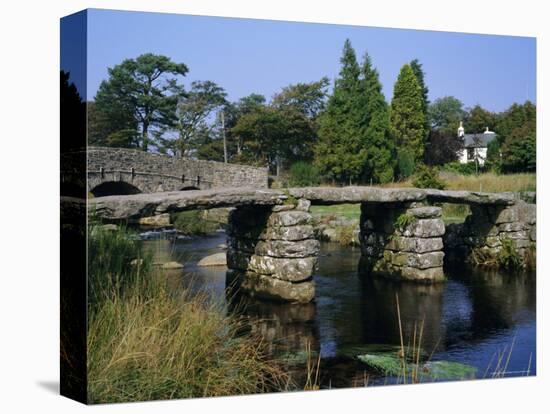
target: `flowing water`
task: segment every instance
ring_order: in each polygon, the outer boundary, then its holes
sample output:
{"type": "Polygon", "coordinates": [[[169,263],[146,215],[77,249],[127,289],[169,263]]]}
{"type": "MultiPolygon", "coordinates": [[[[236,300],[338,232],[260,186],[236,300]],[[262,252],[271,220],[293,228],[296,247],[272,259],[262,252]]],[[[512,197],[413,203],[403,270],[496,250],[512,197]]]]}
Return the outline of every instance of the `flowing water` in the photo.
{"type": "Polygon", "coordinates": [[[163,237],[159,240],[143,241],[144,245],[153,251],[160,261],[175,260],[186,264],[183,271],[170,272],[169,279],[174,287],[183,285],[196,289],[205,289],[214,297],[227,303],[229,311],[238,307],[238,312],[251,317],[253,331],[262,333],[274,354],[295,360],[298,365],[305,366],[303,356],[308,346],[321,355],[321,387],[345,387],[361,385],[366,381],[371,385],[391,383],[391,379],[372,370],[357,359],[358,355],[366,353],[375,348],[401,343],[396,301],[398,296],[404,345],[421,342],[421,347],[433,361],[440,360],[464,363],[476,367],[478,378],[492,377],[500,359],[500,371],[506,365],[506,376],[536,375],[536,287],[534,274],[519,273],[513,274],[469,268],[457,269],[445,268],[448,282],[434,285],[420,285],[359,276],[357,270],[361,250],[332,243],[322,243],[318,270],[314,276],[316,284],[316,297],[314,302],[306,305],[282,304],[260,301],[240,300],[237,307],[226,298],[226,267],[198,267],[196,262],[205,256],[222,251],[226,235],[221,232],[211,236],[191,238],[163,237]]]}

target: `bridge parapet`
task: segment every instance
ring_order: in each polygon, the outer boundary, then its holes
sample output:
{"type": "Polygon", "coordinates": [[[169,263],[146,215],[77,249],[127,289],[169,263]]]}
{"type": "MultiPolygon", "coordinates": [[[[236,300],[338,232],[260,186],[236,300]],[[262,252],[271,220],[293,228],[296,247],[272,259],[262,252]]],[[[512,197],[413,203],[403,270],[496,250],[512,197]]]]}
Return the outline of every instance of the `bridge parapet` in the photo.
{"type": "Polygon", "coordinates": [[[149,193],[167,191],[176,191],[184,189],[202,189],[253,186],[257,188],[267,188],[268,182],[267,168],[260,168],[251,166],[175,157],[136,150],[119,148],[89,147],[87,151],[87,161],[88,191],[93,193],[95,188],[105,182],[124,182],[133,186],[142,193],[149,193]]]}

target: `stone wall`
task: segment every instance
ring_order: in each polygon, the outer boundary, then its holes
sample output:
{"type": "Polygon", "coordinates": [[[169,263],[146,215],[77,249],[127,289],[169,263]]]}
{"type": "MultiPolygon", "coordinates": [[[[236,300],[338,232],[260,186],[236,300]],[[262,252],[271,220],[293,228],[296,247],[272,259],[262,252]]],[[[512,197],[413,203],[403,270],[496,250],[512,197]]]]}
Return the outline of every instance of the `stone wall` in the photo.
{"type": "Polygon", "coordinates": [[[369,274],[420,282],[434,282],[444,280],[443,265],[444,254],[442,237],[445,232],[444,222],[441,218],[441,207],[426,206],[414,202],[401,204],[383,203],[362,203],[361,210],[360,235],[362,254],[360,265],[360,271],[369,274]]]}
{"type": "Polygon", "coordinates": [[[295,203],[273,206],[238,207],[229,215],[227,260],[229,269],[228,276],[229,283],[236,283],[240,289],[254,297],[291,302],[309,303],[315,297],[315,287],[312,275],[317,265],[317,258],[319,250],[319,243],[314,237],[309,210],[310,202],[306,200],[299,200],[295,203]]]}
{"type": "Polygon", "coordinates": [[[448,225],[444,241],[448,261],[466,261],[473,264],[494,266],[498,265],[499,258],[503,253],[505,243],[510,244],[521,259],[524,266],[531,264],[536,248],[536,205],[519,200],[513,206],[470,206],[472,212],[463,223],[448,225]]]}
{"type": "Polygon", "coordinates": [[[175,191],[187,188],[205,189],[227,187],[246,187],[267,188],[268,182],[268,175],[267,168],[259,168],[245,165],[227,164],[220,162],[188,159],[127,149],[89,147],[87,156],[88,188],[90,192],[95,186],[108,181],[123,181],[133,185],[143,192],[175,191]]]}

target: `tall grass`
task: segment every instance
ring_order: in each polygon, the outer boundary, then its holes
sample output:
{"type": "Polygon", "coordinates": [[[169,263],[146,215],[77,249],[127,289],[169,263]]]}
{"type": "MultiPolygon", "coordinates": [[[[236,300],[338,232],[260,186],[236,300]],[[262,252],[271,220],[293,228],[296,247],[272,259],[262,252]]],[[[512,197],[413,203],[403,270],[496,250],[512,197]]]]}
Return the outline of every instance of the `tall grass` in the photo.
{"type": "Polygon", "coordinates": [[[208,300],[207,295],[193,294],[183,290],[176,294],[166,289],[162,275],[153,272],[149,257],[142,254],[139,244],[129,238],[126,231],[107,233],[95,228],[90,232],[89,261],[89,288],[91,300],[88,327],[88,402],[99,403],[242,394],[288,389],[289,378],[276,363],[267,357],[261,338],[245,334],[243,321],[234,316],[227,316],[221,305],[208,300]]]}

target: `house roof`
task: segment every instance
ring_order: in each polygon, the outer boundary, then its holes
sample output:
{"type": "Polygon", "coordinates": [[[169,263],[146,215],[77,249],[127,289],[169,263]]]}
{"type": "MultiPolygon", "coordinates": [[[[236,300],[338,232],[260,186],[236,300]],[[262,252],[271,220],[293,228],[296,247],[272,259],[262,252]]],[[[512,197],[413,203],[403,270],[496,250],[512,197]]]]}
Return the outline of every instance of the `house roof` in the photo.
{"type": "Polygon", "coordinates": [[[493,140],[497,135],[493,132],[485,132],[487,133],[467,134],[464,135],[464,145],[466,148],[471,147],[487,147],[489,142],[493,140]]]}

